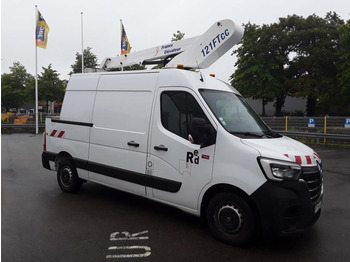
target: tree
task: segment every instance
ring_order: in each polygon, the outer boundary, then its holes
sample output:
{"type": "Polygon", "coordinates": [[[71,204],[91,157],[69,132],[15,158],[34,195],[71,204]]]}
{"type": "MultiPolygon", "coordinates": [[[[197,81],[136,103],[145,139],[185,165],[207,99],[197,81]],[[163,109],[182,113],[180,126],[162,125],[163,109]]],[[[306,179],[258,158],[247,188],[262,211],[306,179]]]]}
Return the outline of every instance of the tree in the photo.
{"type": "Polygon", "coordinates": [[[335,12],[329,12],[324,19],[315,15],[311,15],[305,19],[301,17],[295,16],[280,20],[289,27],[289,32],[294,53],[294,58],[290,61],[288,86],[289,84],[292,92],[296,96],[302,96],[307,98],[307,115],[323,114],[335,112],[341,109],[337,106],[340,97],[338,97],[339,91],[339,86],[336,78],[337,72],[336,63],[336,53],[338,49],[339,35],[337,28],[344,23],[335,12]]]}
{"type": "Polygon", "coordinates": [[[176,33],[173,33],[173,38],[172,36],[171,42],[178,41],[184,39],[185,33],[183,33],[180,31],[178,29],[176,33]]]}
{"type": "Polygon", "coordinates": [[[48,113],[48,103],[49,101],[53,101],[62,102],[63,100],[65,89],[65,81],[59,79],[59,75],[56,70],[52,69],[51,63],[47,68],[43,67],[42,66],[43,72],[38,77],[38,87],[39,85],[38,92],[39,100],[43,100],[46,101],[46,110],[48,113]]]}
{"type": "MultiPolygon", "coordinates": [[[[98,65],[98,61],[96,55],[91,52],[92,47],[86,47],[88,48],[84,49],[84,68],[96,68],[98,65]]],[[[77,52],[76,55],[76,59],[74,64],[72,65],[71,66],[72,70],[70,73],[70,74],[77,73],[82,73],[82,66],[81,68],[82,62],[82,58],[81,54],[77,52]]]]}
{"type": "Polygon", "coordinates": [[[348,20],[346,24],[343,25],[338,28],[339,36],[339,48],[336,54],[336,66],[338,70],[337,79],[338,79],[339,87],[340,88],[339,93],[341,97],[340,101],[338,102],[339,106],[343,109],[342,112],[344,115],[350,114],[350,20],[348,20]]]}
{"type": "MultiPolygon", "coordinates": [[[[233,52],[239,57],[236,64],[237,70],[231,77],[231,84],[248,97],[262,99],[264,105],[267,100],[275,99],[276,116],[281,115],[281,110],[287,95],[307,98],[307,112],[309,116],[321,113],[336,113],[342,111],[343,106],[338,102],[342,100],[342,92],[339,83],[345,74],[340,73],[349,69],[348,58],[349,51],[346,39],[343,46],[343,52],[338,51],[342,45],[339,37],[340,31],[338,30],[344,23],[335,12],[329,12],[324,19],[313,14],[306,18],[295,15],[279,19],[278,23],[260,26],[248,24],[245,27],[246,31],[239,48],[233,52]]],[[[343,83],[350,83],[346,79],[343,83]]],[[[343,32],[349,32],[348,28],[343,32]]]]}
{"type": "Polygon", "coordinates": [[[277,46],[285,41],[285,37],[280,31],[277,25],[263,25],[262,27],[249,23],[245,25],[245,34],[238,49],[232,52],[237,55],[238,59],[235,65],[237,69],[231,76],[230,80],[231,84],[245,96],[254,99],[262,99],[263,115],[265,115],[265,106],[269,101],[276,100],[276,115],[280,115],[281,111],[287,91],[284,86],[285,76],[284,68],[287,61],[287,56],[286,45],[279,47],[277,46]]]}
{"type": "Polygon", "coordinates": [[[7,111],[11,108],[17,108],[25,104],[28,100],[28,92],[31,86],[33,86],[34,81],[34,77],[27,72],[24,66],[18,62],[14,62],[12,67],[10,67],[10,73],[8,74],[6,73],[2,74],[1,81],[1,95],[2,105],[7,111]]]}

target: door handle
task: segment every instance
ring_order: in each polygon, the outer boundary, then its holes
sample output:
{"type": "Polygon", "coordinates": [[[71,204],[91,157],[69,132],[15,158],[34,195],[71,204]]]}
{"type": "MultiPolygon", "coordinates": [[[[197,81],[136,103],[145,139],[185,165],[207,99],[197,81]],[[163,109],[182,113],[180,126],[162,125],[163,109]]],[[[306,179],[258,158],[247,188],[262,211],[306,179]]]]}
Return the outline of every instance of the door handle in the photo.
{"type": "Polygon", "coordinates": [[[139,147],[139,143],[137,143],[134,141],[129,141],[127,144],[128,146],[139,147]]]}
{"type": "Polygon", "coordinates": [[[160,146],[154,146],[154,149],[157,150],[164,151],[168,151],[168,148],[163,145],[158,145],[160,146]]]}

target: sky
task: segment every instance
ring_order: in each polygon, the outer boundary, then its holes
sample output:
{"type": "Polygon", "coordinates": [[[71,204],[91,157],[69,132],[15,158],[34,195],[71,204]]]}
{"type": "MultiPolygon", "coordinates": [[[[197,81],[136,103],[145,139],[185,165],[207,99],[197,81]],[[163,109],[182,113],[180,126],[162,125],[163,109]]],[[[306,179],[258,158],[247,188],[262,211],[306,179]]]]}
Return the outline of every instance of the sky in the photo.
{"type": "MultiPolygon", "coordinates": [[[[201,35],[215,22],[224,19],[230,19],[237,23],[242,24],[250,22],[259,25],[277,22],[279,17],[284,17],[295,14],[305,17],[314,14],[323,17],[330,11],[334,11],[344,20],[350,20],[350,0],[344,0],[214,0],[179,0],[173,1],[153,0],[36,0],[1,0],[1,73],[8,73],[13,63],[18,61],[27,68],[28,73],[35,75],[35,4],[50,27],[48,39],[48,44],[46,49],[37,48],[38,66],[38,73],[42,73],[42,68],[52,64],[52,68],[58,71],[61,79],[69,79],[70,66],[75,63],[75,52],[81,53],[82,44],[81,33],[81,12],[83,12],[83,46],[92,48],[92,52],[97,56],[99,64],[106,57],[113,57],[120,54],[120,19],[122,19],[133,52],[165,44],[170,42],[173,34],[178,30],[185,33],[185,38],[201,35]]],[[[204,70],[204,73],[213,73],[221,80],[228,81],[235,68],[236,57],[231,55],[234,47],[210,67],[204,70]]]]}

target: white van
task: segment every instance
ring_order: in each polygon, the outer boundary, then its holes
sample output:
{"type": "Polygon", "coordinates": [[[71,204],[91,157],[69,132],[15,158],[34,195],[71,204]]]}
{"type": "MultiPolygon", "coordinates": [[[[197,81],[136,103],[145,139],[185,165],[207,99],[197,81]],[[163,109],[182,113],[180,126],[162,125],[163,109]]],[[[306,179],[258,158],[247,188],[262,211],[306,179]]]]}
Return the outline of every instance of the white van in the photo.
{"type": "Polygon", "coordinates": [[[67,87],[60,119],[46,118],[44,150],[42,157],[43,167],[57,171],[58,184],[64,192],[76,193],[85,181],[90,181],[159,201],[205,219],[212,233],[220,240],[234,244],[245,244],[260,230],[267,235],[284,235],[302,231],[314,223],[320,215],[323,190],[322,165],[319,156],[308,146],[272,131],[249,106],[238,92],[231,86],[213,77],[204,75],[200,72],[177,69],[162,69],[156,70],[83,74],[72,75],[67,87]]]}

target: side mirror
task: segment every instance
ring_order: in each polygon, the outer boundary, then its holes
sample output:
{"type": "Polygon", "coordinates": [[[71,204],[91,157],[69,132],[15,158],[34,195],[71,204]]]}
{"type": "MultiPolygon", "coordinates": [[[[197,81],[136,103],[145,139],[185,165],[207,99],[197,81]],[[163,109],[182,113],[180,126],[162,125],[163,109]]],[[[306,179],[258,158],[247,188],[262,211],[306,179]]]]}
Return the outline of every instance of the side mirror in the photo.
{"type": "Polygon", "coordinates": [[[210,134],[210,126],[206,123],[205,119],[201,118],[193,118],[191,122],[189,133],[189,138],[190,142],[196,144],[201,145],[201,147],[206,146],[204,145],[208,142],[210,134]]]}

